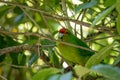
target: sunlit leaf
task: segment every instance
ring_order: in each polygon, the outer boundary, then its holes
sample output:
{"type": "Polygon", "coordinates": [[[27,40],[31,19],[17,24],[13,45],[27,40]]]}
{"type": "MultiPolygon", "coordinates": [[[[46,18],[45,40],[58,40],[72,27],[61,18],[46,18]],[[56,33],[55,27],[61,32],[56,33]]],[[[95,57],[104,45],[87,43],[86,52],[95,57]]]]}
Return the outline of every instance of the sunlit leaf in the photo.
{"type": "Polygon", "coordinates": [[[18,64],[20,64],[22,60],[24,54],[18,54],[18,64]]]}
{"type": "Polygon", "coordinates": [[[91,70],[80,65],[76,65],[78,66],[74,66],[76,67],[74,68],[77,75],[82,77],[84,75],[90,72],[91,70]]]}
{"type": "Polygon", "coordinates": [[[108,51],[112,49],[115,44],[116,46],[116,43],[111,43],[113,44],[108,45],[102,49],[97,53],[92,56],[87,62],[85,65],[86,67],[90,68],[90,67],[95,65],[99,63],[109,55],[111,53],[107,53],[110,52],[108,51]]]}
{"type": "Polygon", "coordinates": [[[97,23],[105,18],[115,7],[115,5],[113,5],[107,9],[103,11],[99,14],[98,14],[94,20],[91,25],[91,27],[94,27],[97,23]]]}
{"type": "Polygon", "coordinates": [[[39,71],[33,76],[33,80],[47,80],[50,76],[59,72],[59,69],[53,68],[46,68],[48,69],[43,69],[39,71]]]}

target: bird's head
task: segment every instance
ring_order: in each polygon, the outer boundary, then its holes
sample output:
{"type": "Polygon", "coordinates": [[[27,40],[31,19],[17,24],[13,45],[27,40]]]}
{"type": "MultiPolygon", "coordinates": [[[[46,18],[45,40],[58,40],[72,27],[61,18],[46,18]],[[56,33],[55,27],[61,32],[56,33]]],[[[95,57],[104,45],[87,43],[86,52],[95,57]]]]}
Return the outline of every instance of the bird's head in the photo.
{"type": "Polygon", "coordinates": [[[59,31],[59,36],[58,34],[59,38],[60,39],[62,40],[64,36],[66,36],[70,34],[70,31],[67,29],[63,27],[63,29],[62,27],[59,31]]]}

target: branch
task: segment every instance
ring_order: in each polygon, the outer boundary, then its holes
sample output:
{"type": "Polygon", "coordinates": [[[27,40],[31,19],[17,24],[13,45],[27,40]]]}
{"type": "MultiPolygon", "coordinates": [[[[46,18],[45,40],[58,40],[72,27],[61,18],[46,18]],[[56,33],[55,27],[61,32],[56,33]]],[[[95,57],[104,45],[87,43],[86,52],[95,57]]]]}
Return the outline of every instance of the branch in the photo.
{"type": "Polygon", "coordinates": [[[4,54],[6,54],[12,52],[18,52],[26,50],[35,51],[36,51],[37,48],[36,47],[38,46],[34,45],[17,45],[19,46],[14,46],[1,49],[0,50],[0,56],[4,54]]]}
{"type": "MultiPolygon", "coordinates": [[[[41,34],[30,32],[32,33],[27,33],[29,32],[25,33],[15,32],[11,32],[0,30],[0,34],[14,35],[21,35],[30,36],[30,35],[38,37],[44,37],[44,38],[54,42],[59,42],[59,43],[71,46],[85,50],[91,51],[92,52],[96,52],[96,51],[86,48],[82,46],[77,45],[66,42],[53,39],[54,38],[50,38],[47,36],[45,36],[41,34]]],[[[55,46],[55,45],[54,44],[54,46],[55,46]]],[[[43,47],[43,46],[42,45],[42,47],[43,47]]]]}
{"type": "MultiPolygon", "coordinates": [[[[27,9],[38,12],[42,13],[43,15],[49,18],[56,19],[62,21],[70,21],[76,24],[83,25],[85,27],[92,28],[90,27],[91,25],[91,24],[84,22],[73,19],[72,19],[58,15],[54,14],[54,15],[49,13],[49,12],[44,11],[39,9],[31,8],[33,7],[26,6],[16,3],[5,1],[0,1],[1,2],[9,5],[16,6],[20,7],[21,8],[27,9]]],[[[105,26],[102,27],[97,25],[93,28],[102,32],[104,32],[105,31],[106,33],[106,28],[102,28],[105,27],[105,26]]]]}
{"type": "Polygon", "coordinates": [[[0,56],[4,54],[6,54],[12,52],[18,52],[26,50],[28,50],[32,51],[37,52],[37,47],[40,46],[38,47],[43,48],[54,47],[56,45],[41,45],[43,46],[37,45],[28,45],[24,44],[22,45],[14,46],[1,49],[0,50],[0,56]]]}
{"type": "MultiPolygon", "coordinates": [[[[20,52],[26,50],[28,50],[36,52],[38,51],[37,48],[39,46],[40,48],[44,47],[48,48],[46,47],[54,47],[54,45],[42,45],[42,46],[38,45],[27,45],[23,44],[25,45],[21,45],[9,47],[1,49],[0,50],[0,56],[4,54],[7,54],[11,52],[20,52]]],[[[50,60],[46,54],[45,55],[44,51],[41,50],[43,49],[39,49],[40,51],[40,56],[39,56],[46,64],[50,65],[52,65],[48,63],[50,60]]]]}

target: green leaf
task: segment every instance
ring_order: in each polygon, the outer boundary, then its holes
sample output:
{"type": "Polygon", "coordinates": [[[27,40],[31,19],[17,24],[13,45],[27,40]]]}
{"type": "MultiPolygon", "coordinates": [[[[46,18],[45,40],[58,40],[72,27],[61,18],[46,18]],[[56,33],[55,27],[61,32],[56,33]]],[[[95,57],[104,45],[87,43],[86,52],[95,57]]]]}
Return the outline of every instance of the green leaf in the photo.
{"type": "Polygon", "coordinates": [[[4,15],[5,15],[8,10],[8,7],[6,6],[0,6],[0,18],[4,15]]]}
{"type": "Polygon", "coordinates": [[[11,51],[10,56],[12,60],[12,64],[17,65],[18,65],[22,66],[26,64],[26,58],[25,54],[21,52],[22,53],[12,53],[11,51]]]}
{"type": "Polygon", "coordinates": [[[4,62],[4,60],[6,56],[5,54],[3,55],[1,55],[0,58],[0,64],[3,60],[4,62]]]}
{"type": "Polygon", "coordinates": [[[22,60],[23,56],[24,55],[20,53],[19,55],[18,53],[18,64],[20,64],[22,60]]]}
{"type": "Polygon", "coordinates": [[[54,45],[56,43],[52,41],[47,39],[43,39],[42,41],[41,39],[41,44],[44,45],[54,45]]]}
{"type": "Polygon", "coordinates": [[[68,73],[61,75],[59,79],[57,80],[72,80],[72,72],[68,72],[68,73]]]}
{"type": "Polygon", "coordinates": [[[20,7],[16,6],[14,9],[14,13],[18,14],[22,14],[23,12],[20,7]]]}
{"type": "Polygon", "coordinates": [[[26,39],[24,43],[24,44],[28,43],[26,44],[36,44],[38,40],[38,37],[34,36],[30,36],[27,38],[26,39]]]}
{"type": "Polygon", "coordinates": [[[120,35],[120,13],[117,18],[117,30],[120,35]]]}
{"type": "Polygon", "coordinates": [[[107,7],[111,6],[116,3],[116,0],[106,0],[103,4],[107,7]]]}
{"type": "Polygon", "coordinates": [[[52,53],[48,53],[50,54],[50,62],[54,65],[52,66],[59,67],[60,67],[59,58],[58,57],[52,49],[52,53]]]}
{"type": "Polygon", "coordinates": [[[120,53],[115,60],[113,64],[113,65],[117,65],[120,61],[120,53]]]}
{"type": "Polygon", "coordinates": [[[56,74],[52,76],[47,80],[59,80],[60,74],[56,74]]]}
{"type": "Polygon", "coordinates": [[[57,74],[52,76],[47,80],[72,80],[72,72],[67,72],[69,73],[61,74],[63,75],[57,74]]]}
{"type": "Polygon", "coordinates": [[[94,27],[97,23],[105,18],[115,7],[115,5],[112,5],[112,6],[105,10],[99,14],[98,13],[98,17],[97,15],[96,17],[93,22],[92,21],[91,27],[94,27]]]}
{"type": "Polygon", "coordinates": [[[53,32],[52,35],[55,36],[58,32],[58,30],[57,30],[53,32]]]}
{"type": "Polygon", "coordinates": [[[116,3],[116,9],[120,15],[120,0],[117,0],[116,3]]]}
{"type": "Polygon", "coordinates": [[[60,72],[60,70],[55,68],[46,68],[48,69],[43,69],[39,71],[33,76],[33,80],[47,80],[50,76],[59,72],[60,72]]]}
{"type": "Polygon", "coordinates": [[[109,53],[109,49],[110,51],[112,49],[115,44],[116,46],[116,43],[111,43],[113,44],[108,45],[102,49],[97,53],[95,54],[91,57],[90,58],[85,65],[86,67],[90,68],[90,67],[95,65],[99,63],[109,55],[108,51],[109,53]]]}
{"type": "Polygon", "coordinates": [[[38,54],[37,53],[33,53],[33,54],[28,62],[28,66],[31,66],[38,58],[38,54]]]}
{"type": "Polygon", "coordinates": [[[90,72],[91,70],[80,65],[76,65],[74,68],[75,71],[77,75],[81,77],[90,72]]]}
{"type": "Polygon", "coordinates": [[[42,49],[48,50],[51,50],[52,51],[53,46],[54,48],[55,42],[51,41],[47,39],[44,39],[40,41],[41,45],[54,45],[52,46],[47,48],[45,47],[46,48],[42,47],[42,49]]]}
{"type": "Polygon", "coordinates": [[[22,20],[24,16],[25,15],[21,14],[19,15],[14,19],[14,23],[20,23],[22,20]]]}
{"type": "Polygon", "coordinates": [[[91,0],[91,2],[81,4],[76,8],[75,9],[76,14],[78,12],[82,9],[90,8],[97,4],[97,0],[91,0]]]}
{"type": "Polygon", "coordinates": [[[94,70],[100,74],[103,74],[101,75],[109,79],[110,80],[120,80],[120,68],[112,66],[113,65],[104,65],[100,64],[95,66],[94,67],[93,65],[92,70],[94,70]]]}

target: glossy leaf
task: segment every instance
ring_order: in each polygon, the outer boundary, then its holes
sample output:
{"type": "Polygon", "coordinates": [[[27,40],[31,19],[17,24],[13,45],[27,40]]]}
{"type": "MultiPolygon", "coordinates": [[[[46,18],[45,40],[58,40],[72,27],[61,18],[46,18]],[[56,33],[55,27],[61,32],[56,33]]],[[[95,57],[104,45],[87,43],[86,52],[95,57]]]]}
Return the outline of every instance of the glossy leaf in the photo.
{"type": "Polygon", "coordinates": [[[59,80],[60,74],[56,74],[52,76],[47,80],[59,80]]]}
{"type": "Polygon", "coordinates": [[[54,65],[52,66],[60,67],[59,59],[57,55],[56,55],[54,51],[53,50],[50,54],[50,62],[54,65]]]}
{"type": "Polygon", "coordinates": [[[72,72],[68,72],[68,73],[61,75],[59,79],[57,80],[72,80],[72,72]]]}
{"type": "Polygon", "coordinates": [[[78,12],[82,9],[90,8],[96,5],[97,4],[97,0],[91,0],[91,2],[81,4],[75,8],[75,12],[77,13],[78,12]]]}
{"type": "Polygon", "coordinates": [[[37,53],[33,53],[31,57],[28,62],[28,66],[31,66],[38,58],[38,54],[37,53]]]}
{"type": "Polygon", "coordinates": [[[93,66],[92,69],[93,70],[105,77],[109,79],[110,80],[119,80],[120,78],[120,68],[112,66],[113,65],[106,65],[98,64],[100,65],[93,66]]]}
{"type": "Polygon", "coordinates": [[[19,15],[14,19],[14,23],[18,23],[22,21],[20,20],[22,20],[24,15],[22,14],[19,15]]]}
{"type": "Polygon", "coordinates": [[[72,80],[72,72],[67,72],[69,73],[61,74],[63,75],[59,74],[51,76],[48,80],[72,80]]]}

